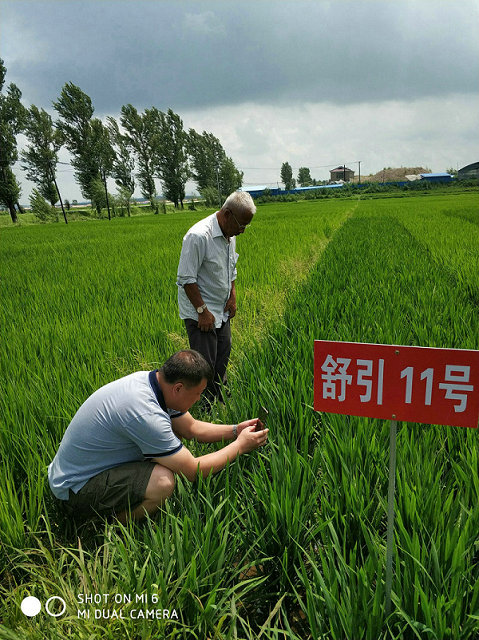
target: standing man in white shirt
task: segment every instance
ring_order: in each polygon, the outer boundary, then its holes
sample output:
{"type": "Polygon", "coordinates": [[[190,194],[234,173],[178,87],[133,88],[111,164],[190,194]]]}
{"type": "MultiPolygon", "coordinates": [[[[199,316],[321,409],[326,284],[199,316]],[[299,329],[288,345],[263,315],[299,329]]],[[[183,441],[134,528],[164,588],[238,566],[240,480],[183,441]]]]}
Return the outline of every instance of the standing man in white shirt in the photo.
{"type": "Polygon", "coordinates": [[[236,314],[236,294],[235,287],[237,254],[236,249],[236,236],[243,233],[252,220],[256,207],[249,193],[237,191],[229,195],[220,210],[193,225],[184,236],[177,274],[178,296],[180,318],[184,320],[189,339],[190,348],[200,352],[211,365],[214,372],[213,381],[208,384],[205,395],[210,402],[216,398],[222,400],[221,385],[226,383],[226,370],[231,349],[231,334],[230,321],[236,314]]]}

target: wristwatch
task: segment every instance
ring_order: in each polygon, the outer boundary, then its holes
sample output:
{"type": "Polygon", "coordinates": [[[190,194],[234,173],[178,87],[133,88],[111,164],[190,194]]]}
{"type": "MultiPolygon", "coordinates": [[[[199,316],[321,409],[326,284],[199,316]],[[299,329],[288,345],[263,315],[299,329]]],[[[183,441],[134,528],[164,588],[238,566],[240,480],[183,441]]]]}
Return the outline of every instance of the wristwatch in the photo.
{"type": "Polygon", "coordinates": [[[205,304],[202,305],[196,308],[197,313],[200,314],[206,309],[207,305],[205,304]]]}

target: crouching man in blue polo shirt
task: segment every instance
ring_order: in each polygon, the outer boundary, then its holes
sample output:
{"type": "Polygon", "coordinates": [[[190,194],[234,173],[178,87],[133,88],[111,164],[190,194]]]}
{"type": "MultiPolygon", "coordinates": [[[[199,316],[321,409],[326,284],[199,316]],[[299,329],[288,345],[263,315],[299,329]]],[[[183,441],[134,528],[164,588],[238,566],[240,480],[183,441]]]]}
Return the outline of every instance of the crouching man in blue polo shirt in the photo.
{"type": "Polygon", "coordinates": [[[74,416],[65,433],[55,456],[48,469],[49,484],[54,495],[67,513],[77,520],[84,520],[98,515],[103,516],[114,515],[123,523],[130,517],[137,520],[155,512],[174,491],[175,474],[181,474],[193,482],[199,472],[204,476],[219,471],[241,454],[249,452],[265,444],[268,436],[268,429],[256,432],[257,418],[234,425],[219,425],[200,421],[193,418],[189,410],[200,397],[212,375],[212,369],[203,356],[193,350],[183,350],[172,355],[159,370],[137,372],[105,385],[88,398],[74,416]],[[221,449],[195,458],[180,439],[195,439],[201,442],[232,441],[221,449]]]}

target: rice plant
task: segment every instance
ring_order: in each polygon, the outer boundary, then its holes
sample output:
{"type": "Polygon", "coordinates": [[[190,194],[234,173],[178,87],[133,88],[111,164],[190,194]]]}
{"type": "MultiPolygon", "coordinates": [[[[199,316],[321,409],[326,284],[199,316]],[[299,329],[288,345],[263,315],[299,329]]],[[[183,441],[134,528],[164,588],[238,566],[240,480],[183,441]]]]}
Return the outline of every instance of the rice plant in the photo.
{"type": "Polygon", "coordinates": [[[223,472],[193,484],[178,481],[174,496],[156,518],[139,525],[92,525],[78,530],[59,518],[45,486],[46,468],[71,417],[84,399],[99,386],[128,372],[158,366],[171,352],[186,345],[186,335],[177,316],[175,278],[181,238],[199,213],[80,223],[63,228],[48,226],[3,230],[1,250],[5,276],[2,288],[3,343],[0,446],[4,467],[0,501],[2,590],[0,637],[15,640],[53,638],[250,638],[279,639],[476,638],[479,630],[479,481],[476,430],[428,425],[399,425],[393,609],[388,617],[383,609],[389,426],[377,420],[315,413],[312,408],[314,338],[479,349],[479,322],[474,292],[479,245],[474,244],[474,207],[468,194],[394,200],[317,201],[259,206],[254,223],[239,243],[238,316],[234,323],[234,349],[230,374],[231,402],[217,409],[217,420],[234,422],[255,415],[261,403],[269,407],[270,443],[260,452],[240,458],[223,472]],[[66,600],[66,614],[53,619],[43,611],[32,619],[21,614],[20,603],[29,594],[44,602],[53,595],[66,600]],[[133,618],[131,612],[158,607],[178,617],[133,618]],[[85,594],[109,594],[106,604],[83,604],[85,594]],[[95,609],[108,611],[108,617],[95,617],[95,609]]]}

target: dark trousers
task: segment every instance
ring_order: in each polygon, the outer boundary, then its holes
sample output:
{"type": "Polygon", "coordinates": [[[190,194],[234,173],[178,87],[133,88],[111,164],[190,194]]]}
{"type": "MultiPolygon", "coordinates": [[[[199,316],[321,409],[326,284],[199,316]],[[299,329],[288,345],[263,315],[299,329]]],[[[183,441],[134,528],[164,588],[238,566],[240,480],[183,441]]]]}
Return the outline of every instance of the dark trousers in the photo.
{"type": "Polygon", "coordinates": [[[190,319],[184,321],[188,335],[190,348],[195,350],[202,354],[211,366],[214,372],[214,380],[208,384],[203,396],[212,401],[215,398],[222,400],[222,395],[221,384],[226,385],[227,379],[226,374],[226,370],[231,350],[231,329],[229,320],[223,323],[221,327],[207,332],[199,330],[197,321],[190,319]]]}

